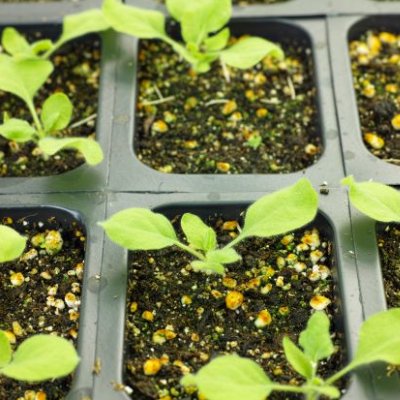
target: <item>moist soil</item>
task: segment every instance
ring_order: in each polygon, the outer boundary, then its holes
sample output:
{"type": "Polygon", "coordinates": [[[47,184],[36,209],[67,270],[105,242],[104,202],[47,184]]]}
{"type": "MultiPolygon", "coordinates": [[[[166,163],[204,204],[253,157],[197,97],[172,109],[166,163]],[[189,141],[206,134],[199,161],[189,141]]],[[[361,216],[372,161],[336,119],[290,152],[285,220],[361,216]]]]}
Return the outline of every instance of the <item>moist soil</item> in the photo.
{"type": "MultiPolygon", "coordinates": [[[[35,98],[35,103],[38,110],[48,96],[58,91],[63,92],[68,95],[74,106],[74,110],[72,118],[71,125],[96,114],[97,110],[100,68],[100,41],[97,37],[90,36],[84,39],[67,43],[52,58],[55,68],[49,80],[39,92],[35,98]]],[[[73,169],[84,163],[83,157],[75,151],[62,151],[51,157],[44,157],[34,142],[28,142],[24,144],[8,141],[0,136],[0,177],[16,177],[56,175],[73,169]]],[[[0,91],[0,106],[1,112],[8,112],[11,116],[25,119],[31,122],[31,117],[24,103],[14,96],[0,91]]],[[[62,131],[62,137],[74,136],[95,137],[96,117],[87,122],[75,128],[62,131]]],[[[37,40],[41,37],[41,33],[35,33],[28,38],[37,40]]]]}
{"type": "MultiPolygon", "coordinates": [[[[285,360],[282,347],[282,338],[287,335],[297,342],[298,334],[304,329],[313,309],[310,302],[317,294],[332,301],[325,309],[331,320],[331,331],[336,350],[334,355],[321,365],[319,372],[322,376],[329,376],[345,363],[344,343],[338,306],[337,288],[333,276],[335,272],[332,243],[314,228],[271,239],[248,239],[235,248],[242,256],[242,262],[230,265],[224,278],[218,275],[208,275],[193,271],[190,265],[191,257],[177,249],[171,248],[155,251],[130,253],[127,301],[127,318],[125,332],[125,372],[124,383],[133,390],[132,399],[197,399],[197,393],[187,392],[178,384],[184,373],[197,371],[212,358],[223,353],[234,353],[251,358],[259,363],[273,380],[283,383],[301,384],[301,379],[291,368],[285,360]],[[237,291],[244,295],[244,303],[235,311],[227,308],[225,299],[229,291],[237,291]],[[163,366],[154,376],[145,376],[144,365],[148,359],[157,359],[163,366]],[[255,326],[255,322],[261,310],[268,310],[272,319],[271,323],[262,329],[255,326]],[[160,344],[154,335],[159,329],[167,338],[160,344]]],[[[217,215],[206,221],[217,230],[219,245],[227,244],[238,233],[236,221],[226,221],[217,215]]],[[[275,393],[268,398],[275,399],[302,399],[299,395],[275,393]]]]}
{"type": "Polygon", "coordinates": [[[310,166],[318,160],[322,152],[321,136],[319,128],[313,65],[311,50],[302,43],[281,43],[286,55],[285,61],[279,62],[267,57],[253,68],[245,70],[229,68],[230,82],[225,79],[223,69],[219,62],[215,62],[209,72],[197,75],[191,69],[188,63],[182,59],[164,42],[143,39],[139,52],[139,81],[135,151],[141,161],[160,172],[194,174],[287,173],[301,170],[310,166]]]}
{"type": "Polygon", "coordinates": [[[356,92],[363,139],[369,151],[377,157],[395,165],[400,165],[400,58],[398,44],[400,40],[400,35],[382,30],[369,31],[350,43],[350,51],[354,85],[356,92]],[[399,120],[392,121],[397,115],[399,120]]]}
{"type": "Polygon", "coordinates": [[[378,244],[380,253],[382,270],[387,304],[389,308],[400,307],[400,225],[389,225],[378,232],[378,244]]]}
{"type": "MultiPolygon", "coordinates": [[[[79,303],[84,264],[85,242],[85,235],[82,226],[74,222],[67,226],[62,226],[53,218],[39,221],[36,215],[13,221],[11,217],[6,217],[1,221],[17,230],[29,239],[24,253],[18,261],[1,264],[0,273],[0,329],[7,331],[9,336],[17,342],[13,345],[14,349],[24,340],[37,333],[56,334],[76,343],[79,326],[79,303]],[[49,235],[49,231],[54,238],[48,242],[50,247],[57,243],[57,232],[61,234],[62,240],[62,248],[57,254],[52,254],[51,247],[43,248],[32,244],[41,232],[49,235]],[[24,279],[19,287],[12,283],[17,273],[21,273],[24,279]]],[[[28,384],[13,380],[0,375],[0,399],[15,400],[63,400],[71,388],[72,376],[48,382],[36,384],[28,384]]]]}

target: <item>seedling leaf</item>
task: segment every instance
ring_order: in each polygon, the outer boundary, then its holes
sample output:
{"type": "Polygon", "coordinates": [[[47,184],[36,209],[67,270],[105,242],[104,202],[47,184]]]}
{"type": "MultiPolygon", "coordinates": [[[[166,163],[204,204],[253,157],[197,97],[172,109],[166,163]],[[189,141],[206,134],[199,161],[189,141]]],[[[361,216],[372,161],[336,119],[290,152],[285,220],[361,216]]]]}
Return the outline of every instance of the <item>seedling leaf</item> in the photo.
{"type": "Polygon", "coordinates": [[[217,51],[221,50],[226,47],[230,37],[230,32],[229,28],[225,28],[215,35],[208,38],[204,40],[204,44],[207,50],[210,51],[217,51]]]}
{"type": "Polygon", "coordinates": [[[206,252],[215,249],[217,243],[215,231],[210,227],[205,224],[198,216],[188,213],[187,213],[182,216],[181,223],[182,229],[190,245],[196,249],[200,249],[206,252]]]}
{"type": "Polygon", "coordinates": [[[68,15],[64,18],[63,23],[63,30],[61,35],[57,42],[58,47],[63,43],[64,43],[73,39],[90,33],[103,31],[109,29],[110,25],[106,19],[102,11],[97,9],[92,9],[76,14],[68,15]]]}
{"type": "Polygon", "coordinates": [[[221,51],[220,56],[222,61],[226,64],[237,68],[246,69],[252,67],[268,55],[278,59],[279,60],[284,58],[284,54],[280,47],[273,43],[265,39],[257,37],[247,37],[240,40],[226,50],[221,51]]]}
{"type": "Polygon", "coordinates": [[[35,94],[43,85],[53,70],[53,65],[47,60],[36,59],[16,60],[4,54],[0,54],[0,90],[11,93],[23,99],[26,103],[30,103],[35,94]]]}
{"type": "Polygon", "coordinates": [[[35,42],[31,45],[31,49],[32,53],[38,56],[39,55],[48,51],[54,47],[54,43],[50,40],[48,39],[44,39],[35,42]]]}
{"type": "Polygon", "coordinates": [[[24,380],[34,382],[61,377],[69,374],[75,369],[79,361],[79,358],[73,345],[65,339],[51,335],[43,335],[39,334],[32,337],[24,341],[15,352],[11,362],[2,369],[1,373],[13,379],[24,380]]]}
{"type": "Polygon", "coordinates": [[[155,213],[147,209],[141,208],[131,208],[117,213],[105,221],[99,224],[105,229],[108,236],[112,241],[129,250],[153,250],[160,249],[174,245],[178,241],[173,227],[170,221],[166,217],[161,214],[155,213]]]}
{"type": "Polygon", "coordinates": [[[61,130],[65,128],[69,125],[71,118],[73,109],[73,105],[67,96],[63,93],[55,93],[46,99],[43,105],[41,116],[41,120],[45,129],[47,133],[55,132],[61,130]]]}
{"type": "Polygon", "coordinates": [[[349,187],[349,195],[351,203],[360,211],[370,217],[378,221],[385,222],[400,222],[400,192],[395,189],[383,184],[375,182],[365,182],[357,183],[352,176],[348,176],[341,181],[342,185],[345,185],[349,187]]]}
{"type": "Polygon", "coordinates": [[[306,178],[302,178],[296,184],[271,194],[265,196],[258,200],[249,207],[246,213],[244,226],[240,235],[242,238],[251,236],[268,237],[288,232],[301,227],[314,219],[317,211],[318,203],[318,197],[310,182],[306,178]]]}
{"type": "Polygon", "coordinates": [[[189,2],[186,0],[167,0],[166,2],[166,6],[170,15],[176,20],[180,22],[187,11],[189,11],[192,6],[191,2],[189,2]]]}
{"type": "Polygon", "coordinates": [[[5,333],[4,331],[0,330],[0,374],[1,372],[1,368],[2,368],[10,362],[12,355],[12,351],[8,338],[5,333]]]}
{"type": "Polygon", "coordinates": [[[148,10],[144,10],[136,7],[124,5],[118,0],[105,0],[103,3],[102,9],[106,19],[111,26],[118,31],[135,36],[139,38],[165,38],[165,17],[159,12],[148,10]]]}
{"type": "Polygon", "coordinates": [[[384,361],[388,363],[400,365],[400,308],[395,308],[382,312],[378,313],[370,317],[362,324],[359,335],[358,347],[354,358],[350,365],[353,368],[363,365],[379,361],[384,361]]]}
{"type": "Polygon", "coordinates": [[[300,333],[299,342],[308,358],[312,361],[316,363],[321,360],[329,357],[333,353],[334,349],[330,335],[329,328],[330,324],[329,319],[324,312],[315,312],[310,318],[304,331],[300,333]]]}
{"type": "Polygon", "coordinates": [[[201,393],[209,400],[244,400],[264,400],[271,392],[271,382],[260,366],[254,361],[240,357],[236,355],[219,356],[202,368],[197,374],[184,377],[180,382],[184,385],[192,385],[195,383],[201,393]]]}
{"type": "Polygon", "coordinates": [[[55,138],[47,137],[40,140],[38,144],[44,153],[50,156],[54,155],[59,151],[63,149],[71,149],[79,151],[85,159],[86,163],[92,166],[99,164],[103,159],[103,153],[101,148],[99,144],[95,140],[87,138],[74,137],[62,138],[55,138]]]}
{"type": "Polygon", "coordinates": [[[291,341],[289,337],[284,337],[283,341],[283,345],[285,353],[286,358],[294,369],[294,370],[307,379],[311,379],[313,375],[313,367],[309,358],[291,341]]]}
{"type": "Polygon", "coordinates": [[[207,274],[215,273],[218,274],[223,275],[225,270],[223,264],[216,262],[212,262],[208,260],[205,261],[195,260],[191,262],[191,265],[195,271],[199,271],[203,272],[207,274]]]}
{"type": "Polygon", "coordinates": [[[27,121],[18,119],[11,118],[6,120],[0,127],[0,135],[7,139],[7,140],[11,140],[22,143],[32,140],[36,132],[35,130],[27,121]]]}
{"type": "Polygon", "coordinates": [[[204,272],[208,273],[212,272],[220,274],[224,274],[224,264],[228,264],[233,263],[241,259],[240,255],[232,248],[221,248],[223,249],[212,250],[207,252],[205,261],[193,261],[191,264],[195,270],[204,272]]]}
{"type": "Polygon", "coordinates": [[[29,44],[25,38],[15,29],[11,27],[7,27],[3,30],[2,39],[2,45],[3,49],[7,51],[10,55],[17,56],[26,54],[31,55],[31,49],[29,44]]]}
{"type": "Polygon", "coordinates": [[[0,263],[11,261],[21,256],[25,248],[26,243],[26,239],[13,229],[9,227],[4,225],[0,225],[0,263]]]}

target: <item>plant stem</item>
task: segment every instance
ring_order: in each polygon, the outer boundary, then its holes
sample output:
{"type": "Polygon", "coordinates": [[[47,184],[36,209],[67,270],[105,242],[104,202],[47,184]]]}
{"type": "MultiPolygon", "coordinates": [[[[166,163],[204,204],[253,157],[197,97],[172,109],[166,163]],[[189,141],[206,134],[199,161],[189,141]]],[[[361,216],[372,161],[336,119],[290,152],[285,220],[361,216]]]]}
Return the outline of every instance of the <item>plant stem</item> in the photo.
{"type": "Polygon", "coordinates": [[[346,367],[339,371],[335,374],[326,380],[327,385],[328,384],[331,384],[339,379],[350,371],[355,367],[350,363],[346,367]]]}
{"type": "Polygon", "coordinates": [[[197,258],[201,260],[205,260],[205,256],[201,253],[186,245],[178,241],[174,244],[189,253],[193,255],[197,258]]]}
{"type": "Polygon", "coordinates": [[[46,51],[41,57],[43,59],[49,59],[51,55],[63,45],[63,43],[62,41],[58,41],[53,44],[53,47],[46,51]]]}
{"type": "Polygon", "coordinates": [[[28,107],[34,122],[38,134],[40,138],[43,138],[45,135],[43,128],[41,124],[37,113],[35,107],[33,103],[34,102],[30,100],[27,104],[28,107]]]}
{"type": "Polygon", "coordinates": [[[239,234],[237,237],[225,246],[224,245],[224,249],[228,249],[231,248],[237,244],[244,239],[245,239],[245,236],[243,236],[239,234]]]}

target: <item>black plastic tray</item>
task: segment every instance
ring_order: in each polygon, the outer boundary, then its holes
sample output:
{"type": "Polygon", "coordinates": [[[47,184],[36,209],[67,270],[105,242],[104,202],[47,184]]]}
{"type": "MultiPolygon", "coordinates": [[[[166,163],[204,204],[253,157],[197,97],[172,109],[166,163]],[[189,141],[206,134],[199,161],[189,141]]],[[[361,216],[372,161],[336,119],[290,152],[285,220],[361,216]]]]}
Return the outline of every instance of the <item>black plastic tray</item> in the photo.
{"type": "Polygon", "coordinates": [[[398,16],[352,17],[328,18],[330,46],[334,85],[343,150],[346,174],[352,174],[359,180],[373,179],[383,183],[395,185],[400,184],[400,167],[386,162],[376,157],[370,153],[363,142],[356,99],[351,70],[351,63],[348,48],[349,40],[371,28],[387,28],[396,32],[400,32],[400,13],[398,16]]]}
{"type": "Polygon", "coordinates": [[[104,237],[103,230],[96,225],[97,221],[104,219],[106,205],[104,195],[93,193],[80,195],[73,194],[43,195],[34,195],[26,196],[6,195],[0,196],[0,218],[4,215],[11,215],[15,217],[26,217],[32,220],[39,220],[43,221],[46,217],[55,216],[58,222],[64,225],[74,220],[78,220],[85,226],[87,238],[85,260],[85,269],[83,282],[79,324],[78,349],[81,360],[73,381],[71,390],[67,397],[68,400],[81,400],[86,396],[91,396],[93,381],[93,376],[92,372],[95,359],[95,347],[97,328],[98,307],[97,307],[100,284],[99,276],[102,262],[102,248],[104,237]]]}
{"type": "MultiPolygon", "coordinates": [[[[130,398],[126,393],[114,390],[111,382],[123,383],[123,360],[126,286],[127,280],[128,252],[105,239],[104,258],[101,276],[103,289],[100,294],[99,325],[97,348],[97,357],[105,362],[100,373],[95,379],[94,400],[118,400],[130,398]]],[[[330,194],[320,200],[320,214],[318,220],[335,243],[337,275],[346,336],[347,348],[350,356],[354,353],[358,329],[362,321],[363,316],[358,287],[358,276],[353,251],[347,199],[343,190],[331,190],[330,194]]],[[[109,194],[107,216],[129,207],[147,207],[169,213],[178,213],[183,209],[195,210],[204,214],[217,210],[236,215],[247,204],[262,196],[263,193],[244,194],[240,193],[214,193],[210,194],[170,194],[160,195],[138,194],[109,194]]],[[[376,399],[367,370],[362,370],[352,375],[347,393],[343,396],[344,400],[376,399]]]]}
{"type": "MultiPolygon", "coordinates": [[[[10,177],[0,178],[0,193],[36,193],[78,191],[101,191],[106,187],[108,175],[108,168],[112,119],[112,112],[114,101],[114,82],[116,62],[116,34],[110,30],[101,35],[102,43],[100,88],[98,98],[98,115],[96,129],[96,137],[104,152],[104,161],[96,167],[91,167],[85,164],[73,170],[62,174],[45,177],[10,177]]],[[[7,26],[13,26],[19,29],[33,27],[44,30],[53,35],[61,29],[61,17],[49,17],[46,4],[39,4],[32,8],[33,12],[20,11],[16,16],[0,14],[0,31],[7,26]],[[46,22],[38,23],[38,17],[36,11],[46,18],[46,22]]]]}
{"type": "Polygon", "coordinates": [[[120,37],[120,48],[114,116],[112,150],[110,165],[110,177],[109,186],[111,190],[133,192],[202,192],[257,191],[262,190],[271,191],[294,182],[303,176],[307,176],[316,186],[326,181],[331,184],[338,182],[344,174],[332,89],[325,20],[282,20],[274,21],[258,18],[253,20],[243,19],[234,19],[231,26],[239,33],[247,33],[266,36],[274,40],[286,38],[301,38],[309,41],[313,51],[320,129],[323,141],[324,151],[317,163],[301,171],[285,174],[252,174],[230,175],[196,174],[165,174],[152,169],[141,162],[134,153],[134,133],[135,125],[137,60],[138,40],[125,35],[120,37]]]}

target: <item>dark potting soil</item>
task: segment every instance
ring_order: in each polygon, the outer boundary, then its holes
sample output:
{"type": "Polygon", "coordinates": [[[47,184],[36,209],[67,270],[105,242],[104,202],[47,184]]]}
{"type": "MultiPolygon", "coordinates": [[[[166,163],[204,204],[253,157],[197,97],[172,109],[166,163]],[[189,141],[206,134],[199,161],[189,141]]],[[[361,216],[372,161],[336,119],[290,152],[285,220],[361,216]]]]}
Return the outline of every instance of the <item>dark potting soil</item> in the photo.
{"type": "MultiPolygon", "coordinates": [[[[80,296],[84,265],[85,241],[85,234],[81,226],[76,223],[62,229],[56,219],[44,220],[40,222],[32,222],[28,215],[26,218],[14,221],[10,218],[4,218],[2,222],[17,230],[28,238],[28,243],[24,253],[18,261],[1,264],[0,273],[0,329],[5,330],[14,348],[18,346],[22,341],[37,333],[56,334],[76,343],[79,326],[79,314],[80,296]],[[43,232],[46,239],[46,248],[40,248],[39,243],[43,232]],[[62,244],[61,250],[53,255],[54,249],[62,244]]],[[[24,383],[10,379],[0,375],[0,399],[15,400],[63,400],[69,392],[72,380],[72,375],[55,381],[35,384],[24,383]]]]}
{"type": "Polygon", "coordinates": [[[363,138],[369,151],[377,157],[395,165],[400,165],[400,56],[399,51],[400,35],[381,30],[383,31],[369,31],[350,43],[350,51],[354,85],[356,92],[363,138]]]}
{"type": "MultiPolygon", "coordinates": [[[[235,247],[244,261],[228,266],[225,277],[194,272],[190,265],[191,257],[175,248],[154,251],[130,253],[127,304],[124,383],[133,390],[132,399],[197,399],[197,394],[183,389],[179,383],[182,376],[189,372],[195,372],[215,356],[222,353],[234,353],[251,358],[259,363],[273,380],[283,383],[301,384],[301,378],[293,371],[284,358],[282,339],[286,334],[297,342],[299,332],[304,329],[314,307],[324,309],[331,320],[331,330],[336,352],[331,358],[322,364],[319,373],[323,376],[328,376],[339,369],[345,361],[344,343],[338,307],[337,288],[332,276],[335,272],[332,243],[315,229],[309,230],[299,230],[294,233],[271,239],[249,239],[235,247]],[[226,307],[226,297],[229,292],[240,292],[245,297],[242,305],[235,311],[226,307]],[[261,310],[268,310],[271,320],[264,328],[257,328],[255,324],[261,310]],[[156,373],[148,376],[144,371],[156,373]],[[145,364],[149,359],[153,365],[145,364]]],[[[235,221],[225,221],[219,217],[212,217],[208,222],[218,232],[219,242],[222,246],[230,241],[238,232],[235,221]]],[[[303,398],[294,394],[275,393],[268,398],[277,400],[303,398]]]]}
{"type": "Polygon", "coordinates": [[[400,225],[388,225],[382,230],[378,232],[378,243],[381,260],[381,266],[383,275],[386,298],[388,307],[400,307],[400,225]]]}
{"type": "MultiPolygon", "coordinates": [[[[69,42],[52,57],[55,68],[47,83],[34,99],[38,111],[45,99],[50,95],[58,91],[63,92],[68,95],[74,106],[74,110],[71,125],[92,116],[91,120],[75,128],[62,131],[62,137],[74,136],[95,137],[95,132],[98,97],[100,68],[100,40],[91,36],[85,39],[69,42]]],[[[28,142],[24,144],[8,141],[0,136],[0,177],[41,176],[56,175],[74,169],[85,162],[81,155],[75,151],[62,151],[53,156],[45,158],[34,142],[28,142]]],[[[8,112],[11,116],[25,119],[31,122],[31,116],[24,103],[14,96],[0,92],[0,108],[2,112],[8,112]]],[[[42,37],[39,33],[34,38],[42,37]]]]}
{"type": "Polygon", "coordinates": [[[299,43],[281,43],[286,55],[285,61],[279,62],[267,57],[253,68],[246,70],[229,68],[230,82],[226,80],[220,64],[216,61],[209,72],[197,75],[191,70],[189,64],[184,61],[165,43],[152,40],[142,40],[139,55],[139,86],[137,110],[138,117],[135,150],[139,159],[149,166],[161,172],[194,174],[203,173],[215,174],[262,173],[287,173],[301,170],[315,163],[322,153],[321,135],[318,127],[313,62],[310,49],[299,43]]]}

